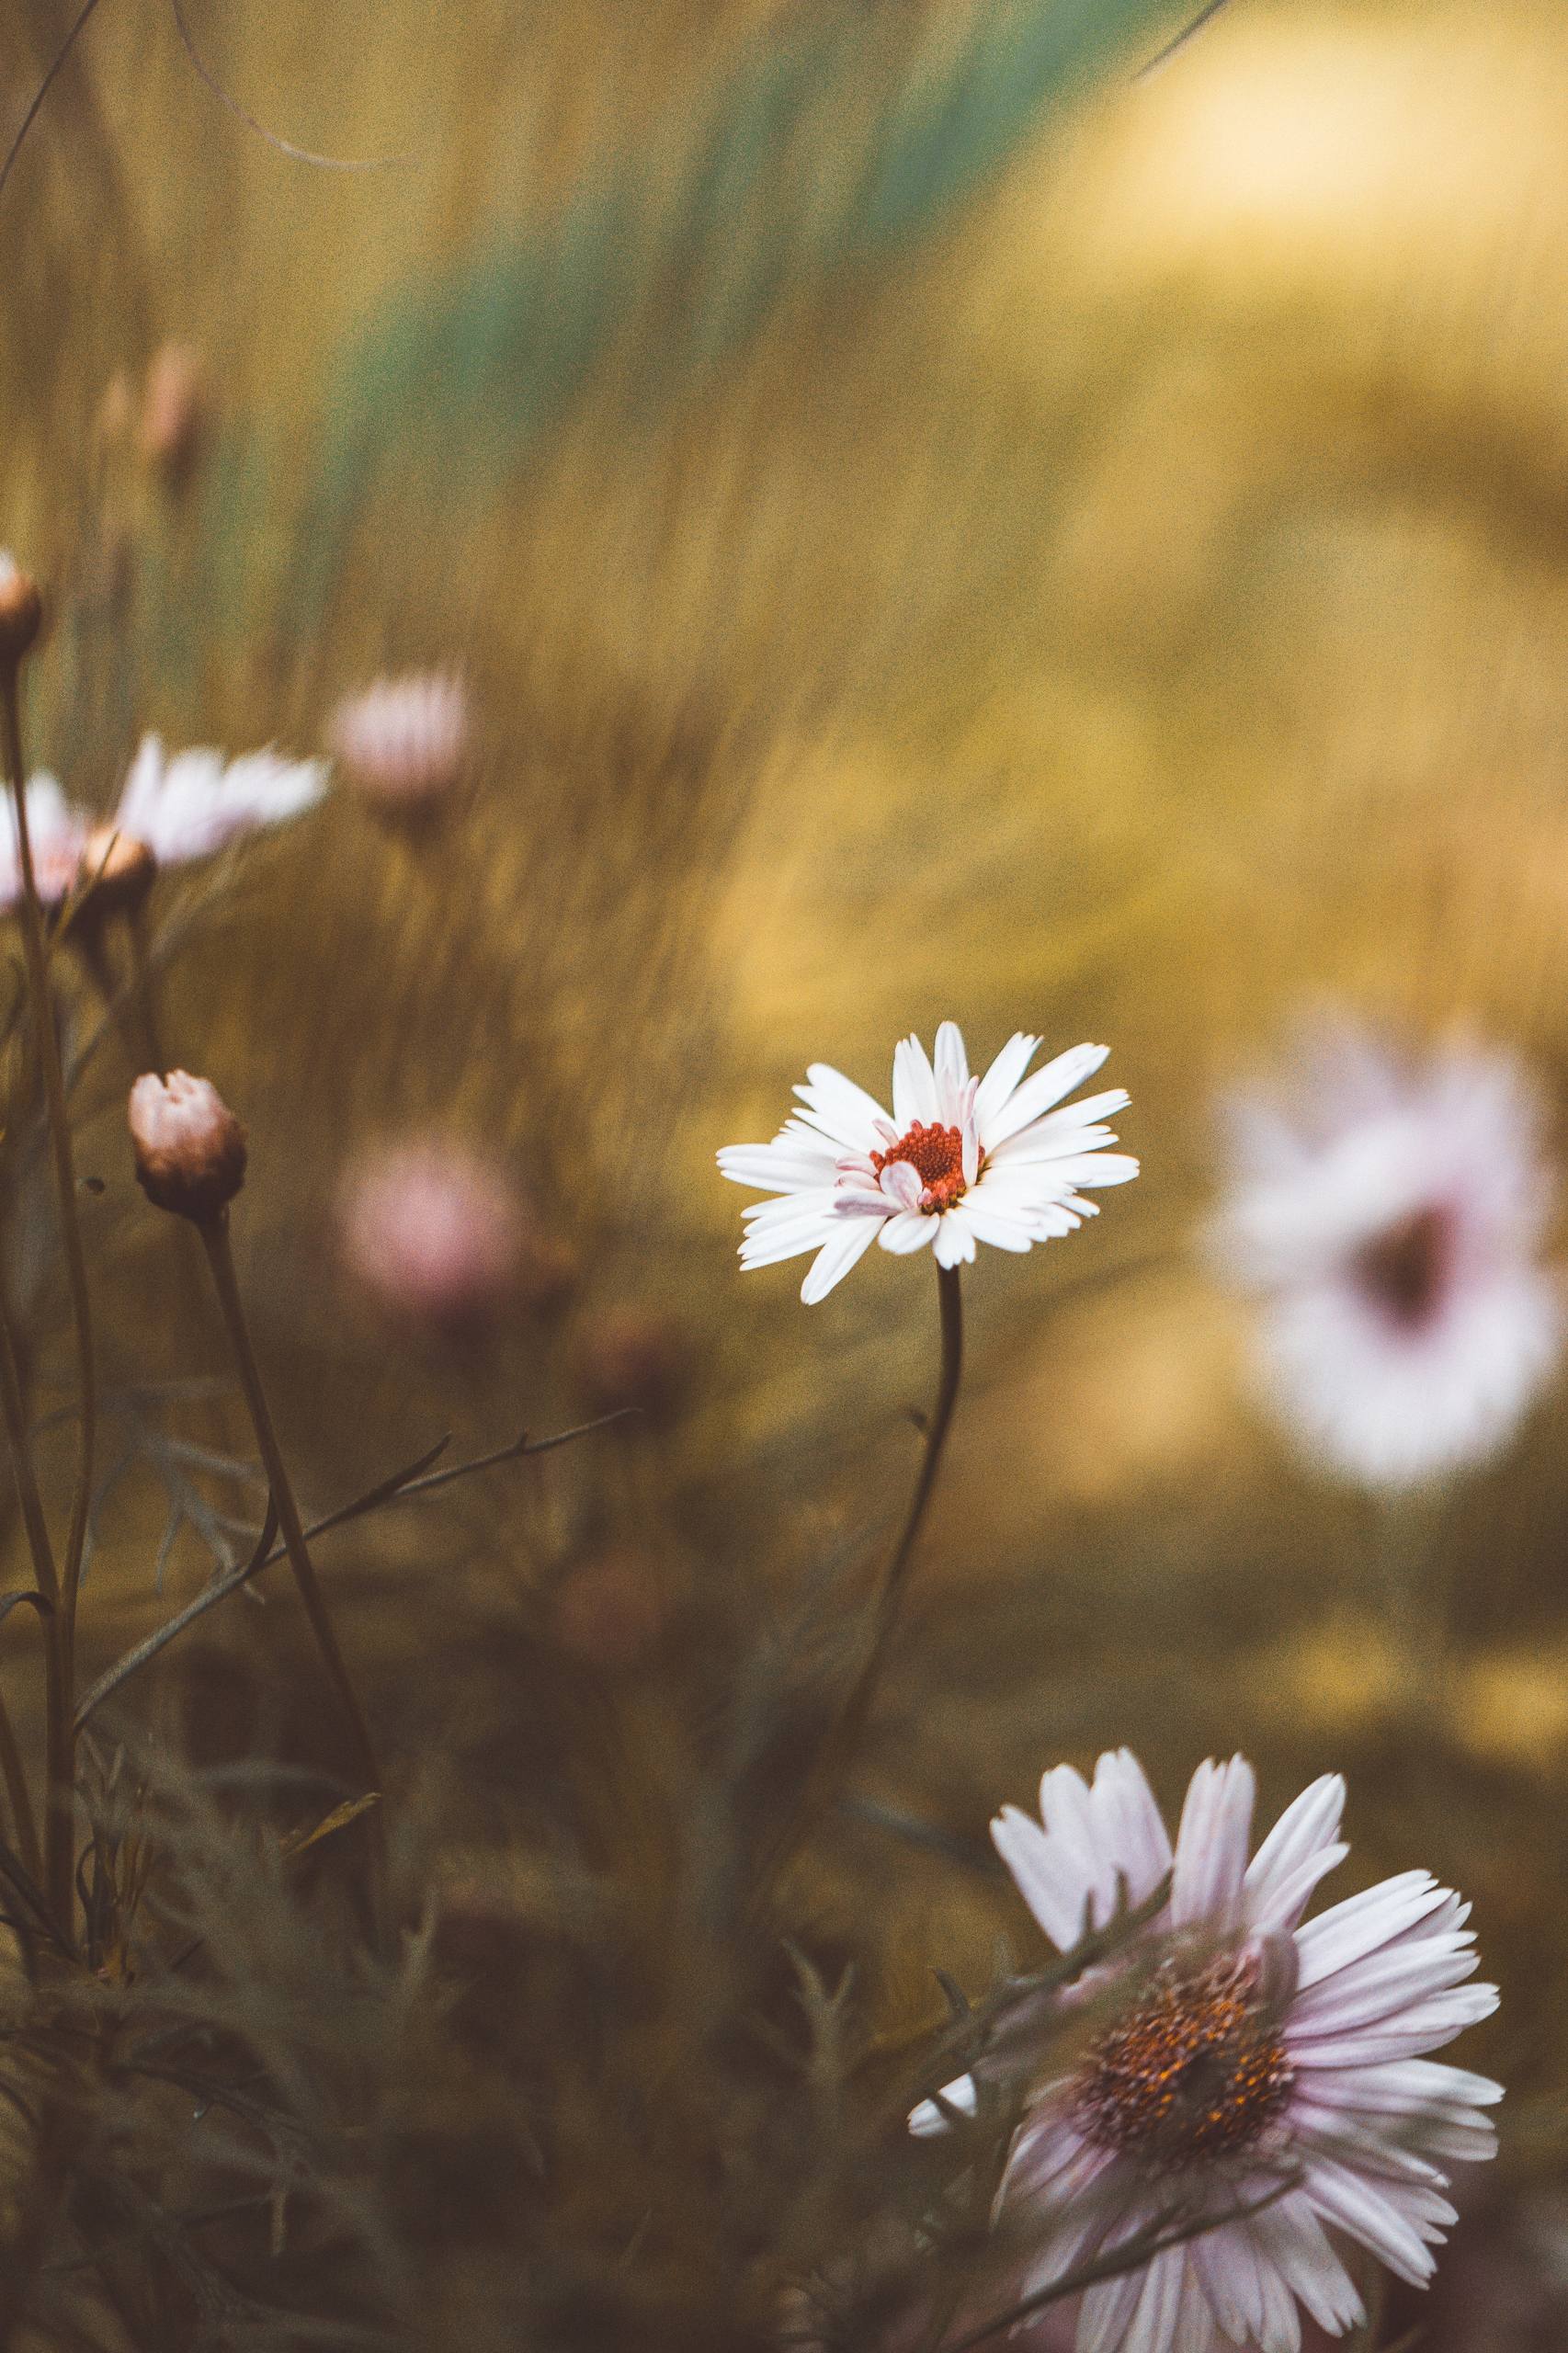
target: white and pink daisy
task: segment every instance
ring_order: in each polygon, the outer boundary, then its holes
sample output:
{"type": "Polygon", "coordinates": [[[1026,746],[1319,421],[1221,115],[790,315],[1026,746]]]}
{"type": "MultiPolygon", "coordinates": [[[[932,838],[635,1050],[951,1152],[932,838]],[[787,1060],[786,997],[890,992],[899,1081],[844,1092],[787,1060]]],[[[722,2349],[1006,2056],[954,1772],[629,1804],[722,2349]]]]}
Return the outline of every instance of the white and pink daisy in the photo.
{"type": "Polygon", "coordinates": [[[1346,1028],[1317,1040],[1307,1051],[1301,1105],[1290,1114],[1254,1097],[1233,1103],[1229,1125],[1233,1182],[1210,1231],[1213,1259],[1226,1278],[1261,1299],[1255,1342],[1263,1387],[1279,1421],[1303,1454],[1348,1479],[1388,1491],[1416,1485],[1485,1459],[1507,1442],[1557,1365],[1563,1332],[1562,1295],[1539,1257],[1553,1188],[1541,1153],[1540,1108],[1521,1070],[1504,1053],[1453,1044],[1404,1063],[1366,1035],[1346,1028]]]}
{"type": "Polygon", "coordinates": [[[318,802],[326,789],[329,765],[322,760],[290,760],[268,748],[231,759],[213,748],[198,748],[169,756],[157,734],[144,736],[130,768],[112,825],[121,834],[148,847],[162,866],[209,858],[245,835],[290,819],[318,802]]]}
{"type": "Polygon", "coordinates": [[[330,722],[329,740],[347,783],[360,794],[368,807],[393,822],[424,819],[448,803],[467,779],[471,759],[472,727],[470,693],[462,678],[448,671],[382,676],[338,705],[330,722]]]}
{"type": "MultiPolygon", "coordinates": [[[[26,792],[28,830],[39,900],[48,908],[62,904],[74,886],[91,821],[68,802],[55,777],[40,770],[29,779],[26,792]]],[[[20,903],[24,889],[13,794],[0,790],[0,907],[9,911],[20,903]]]]}
{"type": "Polygon", "coordinates": [[[1103,1065],[1108,1048],[1077,1045],[1026,1077],[1040,1039],[1017,1032],[982,1077],[971,1077],[962,1034],[950,1020],[937,1029],[934,1061],[914,1035],[899,1042],[893,1056],[892,1116],[869,1094],[833,1067],[813,1063],[794,1091],[802,1106],[769,1144],[726,1146],[717,1156],[724,1176],[776,1197],[747,1207],[741,1263],[750,1268],[815,1252],[801,1294],[808,1304],[824,1299],[876,1239],[889,1252],[907,1255],[930,1245],[944,1269],[972,1260],[981,1241],[1015,1253],[1067,1233],[1097,1211],[1081,1188],[1119,1184],[1138,1175],[1137,1159],[1099,1148],[1117,1140],[1103,1120],[1130,1100],[1119,1087],[1066,1105],[1062,1099],[1103,1065]]]}
{"type": "MultiPolygon", "coordinates": [[[[1204,1763],[1191,1779],[1174,1849],[1141,1766],[1127,1749],[1101,1756],[1091,1784],[1066,1766],[1045,1774],[1039,1821],[1010,1806],[992,1824],[994,1842],[1041,1929],[1062,1951],[1171,1881],[1165,1904],[1139,1938],[1078,1982],[1087,2036],[1065,2071],[1034,2093],[1011,2149],[998,2208],[1035,2239],[1025,2294],[1036,2292],[1177,2216],[1210,2226],[1083,2292],[1075,2353],[1216,2353],[1225,2346],[1298,2353],[1301,2305],[1331,2336],[1362,2323],[1362,2302],[1335,2241],[1354,2240],[1405,2281],[1425,2285],[1454,2212],[1445,2166],[1493,2155],[1495,2137],[1484,2109],[1503,2096],[1494,2082],[1425,2056],[1494,2009],[1495,1987],[1466,1984],[1477,1964],[1466,1904],[1422,1870],[1404,1872],[1304,1921],[1315,1887],[1347,1854],[1338,1834],[1346,1789],[1339,1776],[1322,1777],[1290,1806],[1249,1860],[1256,1781],[1245,1759],[1204,1763]]],[[[944,2108],[927,2101],[910,2119],[919,2134],[946,2129],[944,2108]]],[[[941,2095],[947,2106],[973,2110],[975,2088],[969,2077],[941,2095]]]]}

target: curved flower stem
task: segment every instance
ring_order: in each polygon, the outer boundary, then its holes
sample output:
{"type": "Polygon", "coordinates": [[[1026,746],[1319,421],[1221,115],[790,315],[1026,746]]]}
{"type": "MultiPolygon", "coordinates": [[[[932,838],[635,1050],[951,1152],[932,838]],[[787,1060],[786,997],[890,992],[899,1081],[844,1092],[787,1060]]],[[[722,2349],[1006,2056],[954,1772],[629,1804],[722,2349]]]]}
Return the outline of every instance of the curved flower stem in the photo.
{"type": "MultiPolygon", "coordinates": [[[[18,1497],[37,1586],[52,1608],[58,1603],[58,1580],[33,1458],[20,1366],[7,1303],[0,1293],[0,1415],[5,1421],[18,1497]]],[[[0,1771],[4,1774],[23,1859],[34,1878],[41,1881],[44,1870],[24,1772],[7,1712],[0,1700],[0,1771]]],[[[41,1630],[46,1656],[46,1759],[51,1789],[55,1787],[62,1772],[70,1779],[71,1733],[60,1711],[61,1689],[53,1627],[46,1620],[41,1630]]]]}
{"type": "Polygon", "coordinates": [[[802,1791],[776,1838],[756,1862],[747,1900],[754,1914],[834,1792],[839,1778],[857,1750],[877,1693],[921,1529],[938,1473],[960,1381],[963,1356],[961,1298],[959,1269],[937,1267],[941,1334],[941,1370],[937,1401],[925,1430],[925,1444],[915,1490],[878,1595],[869,1645],[844,1707],[830,1725],[809,1768],[802,1791]]]}
{"type": "Polygon", "coordinates": [[[61,1922],[70,1923],[73,1902],[72,1815],[74,1624],[90,1506],[97,1425],[97,1383],[90,1302],[78,1214],[74,1153],[50,982],[42,913],[36,886],[27,814],[20,718],[19,669],[16,660],[0,664],[0,711],[23,885],[20,912],[28,997],[44,1092],[78,1364],[78,1457],[75,1493],[59,1577],[59,1597],[50,1628],[59,1715],[50,1757],[50,1788],[45,1826],[48,1893],[61,1922]]]}
{"type": "Polygon", "coordinates": [[[348,1720],[370,1788],[380,1793],[385,1786],[375,1746],[335,1637],[314,1568],[253,1350],[229,1244],[226,1211],[198,1226],[208,1257],[275,1508],[279,1532],[321,1655],[348,1720]]]}
{"type": "Polygon", "coordinates": [[[961,1291],[959,1267],[937,1267],[941,1331],[941,1370],[937,1397],[925,1433],[926,1441],[919,1472],[905,1519],[881,1584],[869,1645],[831,1745],[836,1761],[846,1762],[858,1745],[876,1694],[920,1533],[939,1470],[961,1377],[963,1351],[961,1291]]]}

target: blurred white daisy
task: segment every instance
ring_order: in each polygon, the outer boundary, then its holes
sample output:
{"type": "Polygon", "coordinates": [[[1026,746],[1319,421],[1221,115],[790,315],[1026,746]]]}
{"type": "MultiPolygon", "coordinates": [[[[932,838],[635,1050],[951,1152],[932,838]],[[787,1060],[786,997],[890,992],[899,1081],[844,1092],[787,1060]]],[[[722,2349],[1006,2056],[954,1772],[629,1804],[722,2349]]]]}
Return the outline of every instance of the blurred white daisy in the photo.
{"type": "MultiPolygon", "coordinates": [[[[1326,1775],[1293,1802],[1249,1861],[1256,1782],[1244,1758],[1201,1765],[1188,1789],[1174,1850],[1139,1761],[1126,1749],[1100,1756],[1091,1785],[1065,1766],[1043,1777],[1040,1821],[1008,1806],[992,1826],[996,1846],[1045,1935],[1063,1951],[1127,1902],[1142,1904],[1172,1874],[1167,1902],[1140,1938],[1093,1973],[1090,2035],[1067,2072],[1034,2094],[1010,2153],[999,2206],[1039,2232],[1024,2292],[1034,2292],[1179,2215],[1225,2220],[1083,2293],[1076,2353],[1216,2353],[1223,2345],[1298,2353],[1301,2303],[1332,2336],[1363,2321],[1362,2302],[1329,2234],[1357,2241],[1403,2280],[1425,2285],[1454,2211],[1444,2165],[1492,2156],[1495,2136],[1483,2110],[1503,2095],[1490,2080],[1425,2057],[1496,2007],[1495,1987],[1465,1984],[1476,1966],[1467,1905],[1423,1871],[1404,1872],[1302,1923],[1313,1889],[1348,1851],[1339,1837],[1345,1783],[1326,1775]]],[[[949,2120],[933,2101],[910,2118],[916,2133],[941,2131],[949,2120]]],[[[977,2105],[971,2078],[941,2095],[960,2110],[977,2105]]]]}
{"type": "Polygon", "coordinates": [[[1118,1184],[1137,1176],[1137,1160],[1098,1148],[1117,1140],[1102,1120],[1130,1100],[1119,1087],[1066,1105],[1062,1099],[1102,1066],[1109,1049],[1094,1045],[1075,1046],[1026,1078],[1040,1039],[1016,1033],[983,1077],[971,1077],[961,1032],[946,1021],[937,1030],[934,1063],[914,1035],[899,1042],[892,1061],[892,1114],[837,1070],[817,1063],[794,1090],[802,1106],[770,1144],[726,1146],[717,1156],[724,1176],[777,1197],[747,1207],[742,1265],[752,1268],[814,1251],[801,1297],[811,1304],[826,1296],[876,1239],[889,1251],[905,1255],[932,1244],[939,1267],[973,1260],[980,1241],[1017,1253],[1071,1232],[1097,1209],[1079,1189],[1118,1184]]]}
{"type": "Polygon", "coordinates": [[[1308,1048],[1300,1109],[1289,1116],[1254,1097],[1233,1103],[1230,1120],[1231,1188],[1210,1230],[1213,1259],[1227,1279],[1263,1299],[1255,1338],[1264,1386],[1282,1424],[1305,1455],[1373,1489],[1408,1488],[1490,1456],[1509,1438],[1558,1362],[1564,1322],[1560,1287],[1538,1257],[1553,1188],[1540,1151],[1539,1107],[1520,1069],[1504,1053],[1451,1044],[1405,1064],[1361,1032],[1342,1029],[1308,1048]]]}
{"type": "Polygon", "coordinates": [[[324,793],[329,771],[324,760],[289,760],[268,748],[229,760],[216,749],[198,748],[169,756],[157,734],[145,735],[131,764],[112,824],[120,833],[150,847],[162,866],[210,857],[243,836],[288,820],[313,805],[324,793]]]}
{"type": "MultiPolygon", "coordinates": [[[[28,831],[39,897],[46,907],[62,904],[74,886],[91,821],[68,803],[55,777],[40,770],[29,779],[26,793],[28,831]]],[[[21,902],[23,884],[14,801],[9,790],[0,793],[0,907],[9,910],[21,902]]]]}

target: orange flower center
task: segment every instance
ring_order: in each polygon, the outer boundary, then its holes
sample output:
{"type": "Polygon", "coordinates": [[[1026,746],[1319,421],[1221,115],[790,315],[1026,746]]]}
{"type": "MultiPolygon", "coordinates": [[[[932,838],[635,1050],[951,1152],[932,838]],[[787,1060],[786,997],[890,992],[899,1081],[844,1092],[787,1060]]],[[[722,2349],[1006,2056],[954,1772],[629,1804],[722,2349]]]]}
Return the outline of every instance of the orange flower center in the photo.
{"type": "Polygon", "coordinates": [[[1089,2139],[1133,2157],[1151,2170],[1166,2171],[1234,2154],[1254,2144],[1288,2103],[1294,2075],[1284,2050],[1256,2001],[1256,1964],[1226,1956],[1185,1977],[1169,1961],[1129,2012],[1100,2039],[1080,2069],[1074,2087],[1074,2119],[1089,2139]]]}
{"type": "Polygon", "coordinates": [[[871,1160],[878,1173],[895,1163],[907,1163],[920,1178],[924,1188],[921,1208],[934,1213],[947,1209],[967,1190],[962,1169],[962,1136],[957,1126],[925,1125],[916,1120],[903,1136],[885,1153],[872,1152],[871,1160]]]}

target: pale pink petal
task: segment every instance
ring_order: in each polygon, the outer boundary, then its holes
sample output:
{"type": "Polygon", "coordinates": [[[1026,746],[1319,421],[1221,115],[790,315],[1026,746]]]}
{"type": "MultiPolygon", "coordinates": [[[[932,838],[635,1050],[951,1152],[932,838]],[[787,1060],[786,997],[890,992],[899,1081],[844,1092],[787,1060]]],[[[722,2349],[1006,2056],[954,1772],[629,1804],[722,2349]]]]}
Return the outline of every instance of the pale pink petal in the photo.
{"type": "Polygon", "coordinates": [[[1198,1768],[1189,1786],[1176,1840],[1171,1904],[1172,1917],[1177,1926],[1229,1920],[1238,1909],[1247,1860],[1247,1847],[1255,1794],[1254,1772],[1245,1759],[1236,1756],[1221,1764],[1210,1759],[1198,1768]]]}

